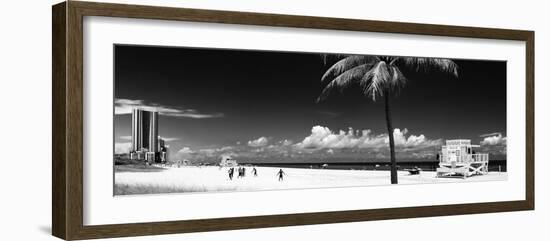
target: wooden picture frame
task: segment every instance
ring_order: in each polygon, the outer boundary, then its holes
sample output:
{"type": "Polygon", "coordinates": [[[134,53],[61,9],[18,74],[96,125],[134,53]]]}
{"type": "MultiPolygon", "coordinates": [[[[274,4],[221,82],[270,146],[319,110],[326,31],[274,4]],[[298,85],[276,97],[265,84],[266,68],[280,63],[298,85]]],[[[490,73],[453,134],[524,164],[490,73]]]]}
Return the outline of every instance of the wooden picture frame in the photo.
{"type": "Polygon", "coordinates": [[[534,57],[534,31],[529,31],[423,24],[283,15],[160,7],[72,1],[67,1],[53,6],[52,11],[52,83],[52,119],[52,232],[54,236],[68,240],[179,233],[301,225],[422,217],[529,210],[534,210],[534,57]],[[251,25],[289,27],[425,35],[525,41],[526,113],[525,200],[467,204],[425,206],[309,213],[175,221],[87,226],[83,224],[83,16],[104,16],[122,18],[134,18],[251,25]]]}

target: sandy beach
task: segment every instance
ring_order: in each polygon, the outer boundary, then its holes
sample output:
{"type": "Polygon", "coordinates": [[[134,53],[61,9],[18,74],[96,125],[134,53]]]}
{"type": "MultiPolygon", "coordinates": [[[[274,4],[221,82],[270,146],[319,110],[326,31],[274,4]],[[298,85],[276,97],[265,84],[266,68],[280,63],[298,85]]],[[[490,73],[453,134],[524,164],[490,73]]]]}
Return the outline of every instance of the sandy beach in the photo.
{"type": "MultiPolygon", "coordinates": [[[[365,186],[390,185],[389,171],[343,170],[320,169],[282,168],[286,174],[283,181],[278,181],[277,174],[280,168],[272,167],[257,167],[258,173],[256,177],[252,175],[251,168],[247,168],[245,178],[237,178],[237,174],[231,181],[228,176],[228,168],[221,168],[213,166],[186,166],[181,168],[169,167],[164,170],[151,172],[137,171],[115,172],[115,185],[114,189],[115,195],[169,193],[202,192],[231,191],[247,191],[318,188],[365,186]]],[[[423,171],[418,175],[411,175],[405,171],[398,171],[399,184],[420,184],[462,182],[495,181],[502,181],[507,179],[507,172],[490,172],[485,175],[473,176],[465,179],[459,178],[436,178],[435,171],[423,171]]]]}

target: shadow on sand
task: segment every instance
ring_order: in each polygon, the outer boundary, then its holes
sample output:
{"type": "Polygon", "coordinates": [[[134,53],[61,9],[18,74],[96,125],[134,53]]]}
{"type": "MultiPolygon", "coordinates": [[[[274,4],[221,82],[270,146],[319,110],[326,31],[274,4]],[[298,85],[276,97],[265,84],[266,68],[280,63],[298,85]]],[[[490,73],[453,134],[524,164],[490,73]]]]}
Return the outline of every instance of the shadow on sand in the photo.
{"type": "Polygon", "coordinates": [[[38,230],[41,232],[45,234],[50,235],[52,234],[52,231],[51,226],[43,225],[45,226],[40,226],[39,225],[38,230]]]}

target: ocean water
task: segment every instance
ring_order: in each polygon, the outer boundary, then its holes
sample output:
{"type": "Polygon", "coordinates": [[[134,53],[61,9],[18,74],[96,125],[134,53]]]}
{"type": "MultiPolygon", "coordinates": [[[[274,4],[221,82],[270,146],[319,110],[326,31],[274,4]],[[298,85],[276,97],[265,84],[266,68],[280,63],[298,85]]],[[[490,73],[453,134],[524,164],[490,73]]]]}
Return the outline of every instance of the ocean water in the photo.
{"type": "MultiPolygon", "coordinates": [[[[390,162],[346,162],[304,163],[255,163],[249,162],[240,164],[249,165],[271,167],[298,168],[325,169],[350,170],[390,170],[390,162]]],[[[397,163],[399,170],[408,169],[416,167],[426,171],[435,171],[439,166],[439,162],[435,161],[402,161],[397,163]]],[[[497,171],[506,172],[507,169],[506,160],[489,160],[489,171],[497,171]]]]}

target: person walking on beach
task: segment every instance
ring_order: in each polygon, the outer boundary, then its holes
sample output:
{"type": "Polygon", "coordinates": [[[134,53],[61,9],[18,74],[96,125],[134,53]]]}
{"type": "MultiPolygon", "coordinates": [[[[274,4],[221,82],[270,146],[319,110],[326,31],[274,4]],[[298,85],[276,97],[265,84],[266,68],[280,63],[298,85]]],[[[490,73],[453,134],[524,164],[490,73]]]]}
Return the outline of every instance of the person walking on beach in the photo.
{"type": "Polygon", "coordinates": [[[228,171],[229,179],[232,180],[234,173],[234,169],[232,166],[228,171]]]}
{"type": "Polygon", "coordinates": [[[278,178],[278,181],[283,181],[283,176],[286,175],[282,169],[280,169],[277,174],[278,178]]]}
{"type": "Polygon", "coordinates": [[[255,178],[256,176],[257,178],[257,170],[254,166],[252,172],[255,178]]]}

